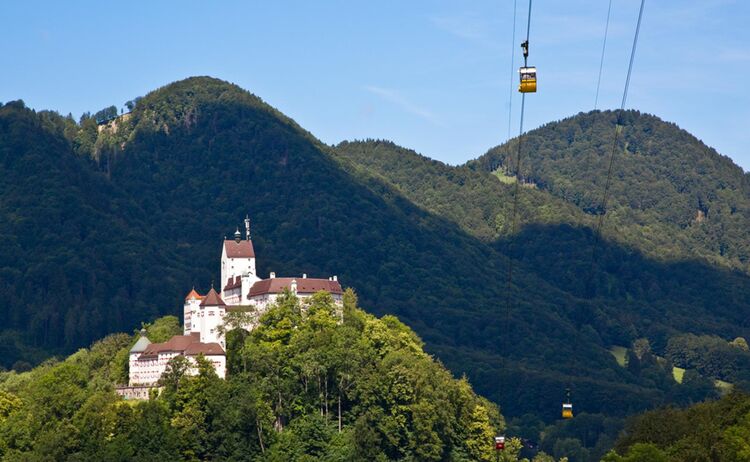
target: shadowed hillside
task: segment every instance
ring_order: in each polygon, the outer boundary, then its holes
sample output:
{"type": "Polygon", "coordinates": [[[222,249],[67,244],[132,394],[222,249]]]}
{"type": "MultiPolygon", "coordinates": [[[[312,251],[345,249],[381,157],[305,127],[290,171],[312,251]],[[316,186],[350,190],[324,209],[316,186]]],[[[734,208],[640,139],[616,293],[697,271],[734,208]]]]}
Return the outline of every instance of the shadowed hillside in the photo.
{"type": "Polygon", "coordinates": [[[248,212],[251,216],[260,273],[339,275],[341,282],[358,290],[362,306],[378,314],[395,313],[425,340],[426,347],[458,375],[466,372],[478,391],[501,403],[505,415],[516,416],[529,412],[548,420],[556,417],[564,388],[572,381],[579,409],[621,415],[669,401],[684,402],[705,397],[706,391],[679,392],[666,370],[649,374],[620,367],[608,350],[648,336],[657,354],[671,336],[687,332],[713,334],[725,338],[750,335],[746,322],[750,285],[745,275],[709,265],[697,258],[655,259],[651,247],[638,247],[625,236],[603,241],[592,275],[590,217],[575,204],[549,193],[544,184],[522,189],[523,226],[510,247],[504,220],[510,196],[507,184],[485,172],[444,166],[386,144],[386,151],[369,151],[353,144],[330,148],[246,91],[213,78],[192,78],[160,88],[141,99],[128,117],[99,129],[86,119],[79,123],[48,113],[35,113],[14,102],[0,108],[3,207],[0,216],[3,239],[14,244],[0,249],[0,281],[7,296],[0,313],[10,321],[4,330],[7,368],[17,359],[35,360],[34,353],[68,351],[112,331],[131,331],[159,314],[178,314],[182,298],[192,285],[205,290],[218,271],[220,242],[248,212]],[[507,248],[517,260],[510,323],[505,323],[507,248]]]}
{"type": "MultiPolygon", "coordinates": [[[[703,258],[711,262],[748,271],[750,263],[750,181],[741,168],[676,125],[636,111],[625,111],[620,117],[622,132],[617,145],[605,235],[640,249],[653,257],[682,259],[703,258]]],[[[543,190],[574,205],[589,215],[599,213],[617,119],[617,113],[595,111],[547,124],[524,135],[521,177],[543,190]]],[[[490,151],[467,165],[477,170],[515,174],[509,167],[508,156],[516,151],[517,141],[513,140],[490,151]]]]}

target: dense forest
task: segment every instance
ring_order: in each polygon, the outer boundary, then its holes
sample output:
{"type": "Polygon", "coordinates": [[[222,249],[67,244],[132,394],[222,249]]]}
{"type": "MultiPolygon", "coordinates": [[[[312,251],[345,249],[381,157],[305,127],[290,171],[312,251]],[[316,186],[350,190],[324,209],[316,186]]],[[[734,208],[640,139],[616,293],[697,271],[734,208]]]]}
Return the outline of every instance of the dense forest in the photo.
{"type": "MultiPolygon", "coordinates": [[[[700,233],[722,239],[725,256],[704,245],[694,256],[686,250],[701,237],[674,217],[660,217],[661,206],[646,210],[651,220],[626,229],[613,210],[624,203],[618,194],[593,261],[592,210],[550,189],[541,177],[524,173],[519,233],[510,236],[507,218],[513,182],[499,160],[493,165],[486,156],[470,166],[450,167],[389,143],[375,141],[327,146],[255,96],[229,83],[202,77],[176,82],[130,102],[131,112],[112,119],[86,114],[79,122],[52,112],[27,110],[21,101],[0,106],[0,237],[6,244],[0,248],[0,318],[8,320],[0,333],[3,367],[21,372],[52,354],[67,354],[112,332],[133,331],[141,322],[179,313],[183,295],[193,286],[205,290],[217,273],[221,239],[249,212],[260,273],[338,275],[345,285],[357,288],[362,306],[375,315],[395,314],[419,334],[428,352],[436,356],[458,377],[465,374],[479,393],[500,404],[515,434],[534,441],[556,456],[578,452],[577,460],[596,460],[614,441],[626,415],[668,403],[689,404],[717,394],[709,380],[724,379],[742,385],[745,353],[727,343],[749,335],[750,285],[742,263],[741,239],[727,237],[743,230],[721,222],[726,235],[712,234],[712,223],[700,233]],[[630,347],[647,339],[657,361],[635,359],[623,368],[610,351],[614,347],[630,347]],[[565,387],[570,387],[582,419],[556,424],[565,387]],[[660,226],[670,231],[668,252],[644,230],[660,226]],[[506,286],[508,257],[515,265],[509,312],[506,286]],[[681,384],[672,377],[672,364],[689,370],[681,384]],[[704,359],[709,351],[723,362],[719,371],[704,359]]],[[[680,176],[698,170],[696,192],[710,182],[726,184],[724,193],[704,191],[713,208],[704,213],[700,226],[714,219],[728,194],[737,205],[732,221],[742,218],[743,179],[722,157],[701,151],[705,157],[699,165],[687,159],[680,176]]],[[[652,146],[691,142],[695,139],[671,126],[671,130],[654,129],[652,146]]],[[[633,126],[656,118],[628,113],[633,126]]],[[[563,122],[608,117],[610,113],[593,113],[563,122]]],[[[617,181],[631,182],[625,169],[617,181]]],[[[649,188],[627,192],[648,196],[649,188]]]]}
{"type": "Polygon", "coordinates": [[[638,462],[642,461],[667,462],[700,461],[733,462],[741,462],[750,460],[750,396],[739,393],[733,393],[720,400],[698,404],[686,409],[666,408],[647,412],[630,420],[623,434],[617,442],[614,450],[603,458],[603,462],[638,462]]]}
{"type": "MultiPolygon", "coordinates": [[[[698,259],[750,272],[750,176],[728,158],[719,154],[689,133],[656,117],[636,111],[612,112],[593,111],[548,124],[527,133],[522,144],[522,160],[520,174],[524,181],[573,205],[588,215],[601,214],[602,199],[616,125],[621,126],[621,135],[615,148],[615,169],[607,205],[608,223],[605,233],[610,238],[637,248],[651,257],[673,259],[698,259]]],[[[517,139],[488,151],[478,159],[467,164],[470,168],[503,175],[516,175],[516,168],[509,159],[517,150],[517,139]]]]}
{"type": "MultiPolygon", "coordinates": [[[[5,461],[56,460],[105,461],[153,460],[366,461],[406,460],[435,461],[494,461],[493,438],[505,426],[496,406],[475,394],[465,379],[458,380],[422,350],[422,343],[415,333],[391,315],[378,319],[357,308],[355,295],[350,289],[345,295],[342,314],[329,294],[321,292],[303,303],[288,291],[260,317],[259,326],[250,333],[232,328],[228,320],[228,380],[219,379],[209,361],[199,356],[196,376],[187,374],[187,360],[180,355],[172,359],[161,379],[162,393],[154,390],[149,401],[124,401],[115,394],[112,385],[127,381],[128,351],[137,337],[115,333],[60,362],[49,361],[27,373],[0,373],[0,459],[5,461]]],[[[176,318],[168,315],[147,326],[147,337],[160,342],[181,331],[176,318]]]]}

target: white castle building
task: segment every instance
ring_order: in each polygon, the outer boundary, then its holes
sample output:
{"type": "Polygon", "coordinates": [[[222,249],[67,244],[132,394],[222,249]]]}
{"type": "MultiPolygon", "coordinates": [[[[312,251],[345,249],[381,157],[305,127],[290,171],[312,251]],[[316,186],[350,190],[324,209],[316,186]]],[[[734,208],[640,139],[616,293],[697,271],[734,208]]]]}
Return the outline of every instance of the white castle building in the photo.
{"type": "MultiPolygon", "coordinates": [[[[175,336],[166,342],[151,343],[143,330],[140,338],[130,350],[129,361],[129,387],[117,387],[117,392],[126,398],[147,399],[150,389],[156,386],[170,359],[180,355],[186,357],[192,366],[187,373],[197,374],[196,358],[201,354],[214,365],[217,375],[224,378],[226,374],[225,340],[221,328],[226,313],[235,310],[255,313],[254,320],[287,289],[300,298],[305,299],[320,291],[330,292],[336,304],[342,305],[343,290],[336,275],[325,279],[308,278],[305,273],[300,277],[277,277],[272,271],[266,280],[257,276],[255,253],[250,233],[250,219],[245,218],[245,240],[238,228],[232,240],[223,240],[221,266],[221,279],[223,287],[220,294],[212,287],[208,293],[201,295],[193,288],[185,298],[183,335],[175,336]]],[[[254,327],[254,321],[250,321],[244,328],[251,331],[254,327]]]]}

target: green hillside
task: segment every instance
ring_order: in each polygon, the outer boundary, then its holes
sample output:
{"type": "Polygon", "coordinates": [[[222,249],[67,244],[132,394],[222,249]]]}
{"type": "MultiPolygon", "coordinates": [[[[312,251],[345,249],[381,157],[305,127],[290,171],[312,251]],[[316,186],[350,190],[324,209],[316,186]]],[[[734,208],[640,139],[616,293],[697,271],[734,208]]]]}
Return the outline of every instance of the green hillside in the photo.
{"type": "MultiPolygon", "coordinates": [[[[51,353],[69,352],[111,332],[134,330],[141,321],[181,312],[182,298],[192,285],[205,290],[217,273],[221,239],[249,212],[260,273],[338,275],[345,285],[357,288],[362,306],[376,315],[395,314],[424,339],[426,350],[435,355],[457,376],[465,373],[479,393],[501,404],[505,416],[531,415],[536,422],[550,422],[557,418],[565,387],[572,386],[578,410],[617,418],[667,402],[687,403],[711,395],[713,387],[678,385],[666,369],[623,370],[608,349],[646,337],[660,355],[671,338],[687,333],[748,338],[747,312],[750,289],[747,274],[729,269],[736,260],[706,253],[723,266],[712,266],[699,254],[679,259],[662,258],[649,234],[641,241],[607,231],[595,264],[591,265],[592,232],[586,208],[550,192],[542,180],[521,190],[522,226],[516,236],[509,236],[506,217],[511,188],[480,167],[449,167],[384,142],[346,143],[334,148],[322,144],[295,123],[238,86],[202,76],[177,82],[145,95],[130,114],[101,129],[89,118],[78,123],[51,113],[34,113],[16,102],[0,107],[0,237],[12,245],[0,246],[1,317],[7,319],[0,344],[6,369],[19,360],[34,362],[51,353]],[[512,309],[506,322],[506,254],[515,259],[512,309]]],[[[689,233],[665,218],[663,228],[689,233]]],[[[621,229],[614,218],[608,229],[621,229]]]]}
{"type": "MultiPolygon", "coordinates": [[[[408,199],[431,213],[442,216],[460,225],[463,230],[485,241],[492,241],[511,232],[506,223],[512,206],[512,177],[499,181],[495,176],[463,166],[453,167],[398,146],[391,142],[378,140],[368,140],[359,142],[343,142],[336,146],[335,153],[353,173],[367,172],[389,183],[408,199]]],[[[540,224],[579,223],[586,222],[586,216],[574,206],[529,186],[524,188],[520,200],[520,224],[535,223],[540,224]]]]}
{"type": "MultiPolygon", "coordinates": [[[[458,380],[423,351],[420,338],[391,315],[378,319],[357,308],[353,292],[346,293],[341,323],[331,295],[318,294],[304,304],[288,292],[262,316],[258,327],[252,333],[236,330],[228,334],[229,375],[226,381],[218,378],[211,363],[199,356],[197,376],[187,376],[182,355],[171,360],[162,379],[163,393],[147,401],[124,401],[115,395],[113,385],[127,380],[128,352],[137,337],[115,333],[60,362],[50,361],[28,373],[0,373],[0,459],[5,461],[40,460],[128,461],[132,460],[329,461],[417,460],[424,461],[494,461],[493,436],[505,426],[496,406],[475,394],[466,380],[458,380]]],[[[180,330],[175,317],[165,317],[150,326],[147,333],[151,339],[164,339],[180,330]]]]}
{"type": "Polygon", "coordinates": [[[673,462],[708,460],[720,462],[733,462],[747,460],[750,443],[750,399],[747,395],[734,393],[727,396],[718,401],[699,404],[684,410],[669,408],[648,412],[633,418],[616,444],[616,450],[604,458],[604,462],[619,462],[654,461],[673,462]]]}
{"type": "MultiPolygon", "coordinates": [[[[617,145],[605,233],[610,238],[634,247],[650,257],[672,259],[699,259],[748,272],[750,268],[750,178],[740,167],[676,125],[636,111],[628,111],[619,116],[623,129],[617,145]]],[[[587,214],[599,214],[617,118],[616,113],[595,111],[547,124],[530,132],[524,137],[521,176],[538,188],[574,205],[587,214]]],[[[509,171],[509,154],[514,154],[518,145],[514,140],[489,151],[467,166],[486,172],[509,171]]]]}

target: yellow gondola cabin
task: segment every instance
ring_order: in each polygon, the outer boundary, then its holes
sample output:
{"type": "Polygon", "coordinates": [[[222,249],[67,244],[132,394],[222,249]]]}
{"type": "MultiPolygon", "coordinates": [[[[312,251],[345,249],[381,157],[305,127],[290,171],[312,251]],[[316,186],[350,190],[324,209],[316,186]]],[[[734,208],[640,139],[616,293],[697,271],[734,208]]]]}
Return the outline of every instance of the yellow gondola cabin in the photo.
{"type": "Polygon", "coordinates": [[[572,419],[573,417],[573,405],[570,403],[563,403],[562,408],[562,418],[565,419],[572,419]]]}
{"type": "Polygon", "coordinates": [[[521,67],[519,70],[520,78],[520,82],[518,91],[522,93],[532,93],[536,92],[537,88],[537,78],[536,67],[521,67]]]}

